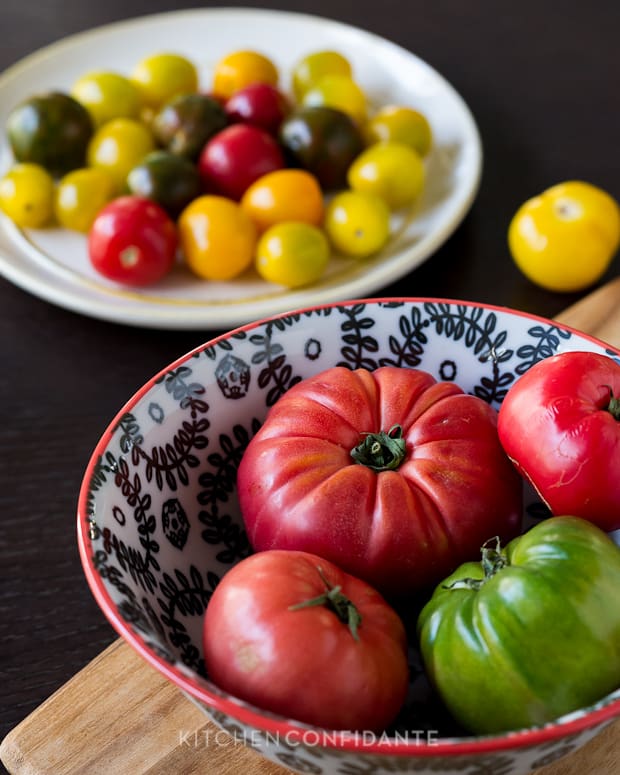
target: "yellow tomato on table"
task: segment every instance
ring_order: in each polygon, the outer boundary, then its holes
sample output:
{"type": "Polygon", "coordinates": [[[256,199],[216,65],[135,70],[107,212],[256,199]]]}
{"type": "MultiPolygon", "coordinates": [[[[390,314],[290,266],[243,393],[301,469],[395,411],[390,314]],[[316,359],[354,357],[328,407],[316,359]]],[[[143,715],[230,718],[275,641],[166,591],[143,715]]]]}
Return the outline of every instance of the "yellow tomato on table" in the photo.
{"type": "Polygon", "coordinates": [[[583,181],[568,181],[554,186],[524,203],[511,220],[508,231],[509,249],[516,264],[526,277],[543,288],[558,292],[572,292],[584,289],[599,280],[609,266],[620,244],[620,207],[614,198],[600,188],[583,181]]]}

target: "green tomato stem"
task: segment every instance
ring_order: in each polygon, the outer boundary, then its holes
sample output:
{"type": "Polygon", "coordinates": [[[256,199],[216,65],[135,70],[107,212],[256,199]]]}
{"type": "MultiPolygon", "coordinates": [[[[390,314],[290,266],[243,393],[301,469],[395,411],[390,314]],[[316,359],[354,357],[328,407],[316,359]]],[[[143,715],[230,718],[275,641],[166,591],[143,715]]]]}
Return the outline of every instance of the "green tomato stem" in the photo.
{"type": "Polygon", "coordinates": [[[402,435],[402,427],[396,423],[388,432],[382,431],[375,433],[370,432],[364,433],[362,441],[355,447],[350,452],[352,458],[358,463],[378,472],[397,469],[405,457],[406,451],[406,443],[402,435]]]}
{"type": "Polygon", "coordinates": [[[494,576],[509,564],[507,557],[501,550],[500,538],[497,536],[486,541],[481,548],[481,564],[485,576],[481,579],[468,578],[460,579],[444,587],[448,589],[459,589],[466,588],[472,590],[478,590],[494,576]],[[494,542],[494,547],[490,546],[494,542]]]}
{"type": "Polygon", "coordinates": [[[295,611],[314,606],[325,606],[335,614],[341,622],[347,625],[354,639],[359,641],[358,629],[361,623],[362,618],[358,610],[352,601],[343,594],[339,585],[333,586],[327,581],[321,567],[316,568],[326,587],[326,591],[315,597],[290,606],[288,610],[295,611]]]}
{"type": "Polygon", "coordinates": [[[610,395],[609,398],[609,402],[605,409],[613,416],[615,420],[620,421],[620,398],[614,396],[612,388],[606,384],[606,386],[609,390],[610,395]]]}

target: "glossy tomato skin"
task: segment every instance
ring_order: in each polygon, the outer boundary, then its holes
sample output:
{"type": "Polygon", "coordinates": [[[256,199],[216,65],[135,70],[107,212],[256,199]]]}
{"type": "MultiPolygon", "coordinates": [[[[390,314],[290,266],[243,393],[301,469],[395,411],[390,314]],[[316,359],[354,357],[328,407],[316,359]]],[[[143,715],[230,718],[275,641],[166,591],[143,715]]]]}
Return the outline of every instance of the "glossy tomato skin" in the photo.
{"type": "Polygon", "coordinates": [[[454,717],[475,734],[491,734],[547,723],[564,714],[593,703],[620,684],[620,608],[617,601],[620,584],[620,550],[602,530],[580,518],[563,516],[543,521],[513,541],[500,553],[506,564],[487,579],[481,562],[465,563],[439,585],[418,618],[418,630],[425,669],[454,717]],[[467,580],[479,582],[478,590],[467,580]]]}
{"type": "Polygon", "coordinates": [[[376,590],[341,570],[323,558],[308,553],[276,551],[254,554],[234,566],[216,587],[207,609],[204,625],[204,652],[208,676],[224,690],[261,708],[323,728],[357,730],[382,730],[393,720],[404,701],[408,684],[407,645],[403,622],[376,590]],[[353,603],[361,617],[356,636],[329,606],[319,605],[290,610],[294,606],[326,593],[326,582],[330,587],[340,586],[343,594],[353,603]]]}
{"type": "Polygon", "coordinates": [[[236,124],[223,130],[210,139],[203,148],[198,161],[198,167],[207,191],[239,200],[250,185],[263,175],[284,167],[285,163],[281,150],[273,137],[260,128],[245,124],[236,124]]]}
{"type": "Polygon", "coordinates": [[[372,372],[336,367],[297,383],[279,399],[246,449],[238,471],[238,496],[249,539],[255,550],[276,548],[309,551],[325,557],[350,573],[366,580],[385,594],[401,595],[429,586],[465,560],[479,556],[479,546],[493,534],[511,539],[519,529],[522,495],[521,480],[501,448],[496,432],[496,412],[482,400],[465,394],[453,383],[438,383],[425,371],[385,366],[372,372]],[[354,461],[349,452],[371,432],[388,431],[396,424],[401,425],[407,453],[397,469],[378,472],[354,461]]]}
{"type": "Polygon", "coordinates": [[[325,106],[298,107],[280,124],[279,141],[291,166],[297,166],[307,170],[316,176],[325,192],[347,187],[347,172],[354,159],[364,150],[364,142],[360,129],[350,116],[340,110],[325,106]]]}
{"type": "Polygon", "coordinates": [[[149,199],[137,196],[129,195],[114,200],[104,207],[95,219],[88,236],[88,252],[91,263],[98,272],[109,279],[129,286],[144,286],[160,281],[171,269],[175,260],[177,245],[177,233],[175,225],[163,209],[149,199]]]}
{"type": "Polygon", "coordinates": [[[280,125],[291,110],[291,105],[289,100],[283,92],[273,85],[265,83],[253,83],[234,93],[227,101],[224,108],[229,121],[250,124],[263,129],[273,135],[277,135],[280,125]]]}
{"type": "Polygon", "coordinates": [[[608,409],[612,395],[620,397],[620,365],[610,357],[589,352],[565,352],[540,361],[532,367],[510,388],[499,410],[498,431],[503,447],[519,471],[530,481],[554,514],[572,514],[588,519],[608,531],[620,528],[620,479],[618,475],[618,460],[620,456],[620,410],[615,415],[608,409]]]}

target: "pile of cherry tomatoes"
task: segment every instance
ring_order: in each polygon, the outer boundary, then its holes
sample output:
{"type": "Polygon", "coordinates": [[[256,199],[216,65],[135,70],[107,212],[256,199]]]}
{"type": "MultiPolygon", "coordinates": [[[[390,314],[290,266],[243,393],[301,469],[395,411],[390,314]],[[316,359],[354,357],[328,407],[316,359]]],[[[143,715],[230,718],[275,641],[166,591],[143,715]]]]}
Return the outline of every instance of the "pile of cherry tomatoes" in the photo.
{"type": "Polygon", "coordinates": [[[176,53],[157,53],[140,61],[129,76],[110,71],[86,73],[67,92],[54,92],[32,97],[12,108],[6,128],[15,163],[0,181],[0,208],[20,227],[37,228],[55,225],[87,234],[89,259],[97,271],[113,281],[135,286],[159,282],[180,259],[197,277],[212,281],[231,281],[253,266],[263,279],[292,288],[313,283],[323,275],[333,252],[362,258],[379,252],[390,238],[393,213],[413,205],[425,187],[425,157],[432,146],[432,131],[426,116],[409,106],[385,105],[373,110],[346,57],[335,51],[316,51],[301,58],[292,68],[288,90],[273,60],[258,51],[240,50],[228,54],[216,63],[209,84],[202,84],[195,63],[176,53]]]}

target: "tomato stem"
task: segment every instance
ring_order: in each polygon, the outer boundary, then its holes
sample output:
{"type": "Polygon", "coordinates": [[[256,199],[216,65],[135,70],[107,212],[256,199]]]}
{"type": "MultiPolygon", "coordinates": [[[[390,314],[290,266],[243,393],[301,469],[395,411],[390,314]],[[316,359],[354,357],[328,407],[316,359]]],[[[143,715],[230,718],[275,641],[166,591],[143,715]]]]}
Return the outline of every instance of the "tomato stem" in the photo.
{"type": "Polygon", "coordinates": [[[609,403],[605,408],[614,418],[616,420],[620,421],[620,398],[614,396],[611,386],[607,385],[606,386],[609,390],[609,403]]]}
{"type": "Polygon", "coordinates": [[[290,606],[289,610],[294,611],[309,607],[322,605],[334,612],[340,621],[348,626],[354,639],[359,641],[358,629],[362,621],[362,617],[353,602],[342,593],[340,585],[333,586],[329,583],[324,574],[322,568],[317,566],[317,570],[326,587],[325,592],[315,597],[290,606]]]}
{"type": "Polygon", "coordinates": [[[448,585],[444,585],[444,588],[451,589],[467,588],[473,590],[478,590],[490,579],[510,563],[502,551],[499,536],[495,536],[484,543],[481,549],[481,565],[484,573],[484,577],[480,579],[468,578],[460,579],[448,585]],[[490,545],[494,542],[494,546],[490,545]]]}
{"type": "Polygon", "coordinates": [[[387,433],[383,430],[376,433],[370,432],[364,433],[362,441],[350,451],[351,457],[357,462],[375,471],[396,470],[405,457],[406,449],[406,443],[402,435],[402,427],[395,423],[387,433]]]}

